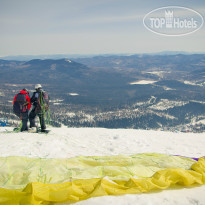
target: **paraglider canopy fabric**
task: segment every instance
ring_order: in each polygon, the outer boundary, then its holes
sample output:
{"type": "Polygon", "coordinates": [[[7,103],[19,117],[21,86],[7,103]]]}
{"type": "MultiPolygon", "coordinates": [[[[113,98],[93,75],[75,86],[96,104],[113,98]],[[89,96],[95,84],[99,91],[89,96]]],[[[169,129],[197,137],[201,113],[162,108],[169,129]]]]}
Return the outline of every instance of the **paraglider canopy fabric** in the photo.
{"type": "Polygon", "coordinates": [[[147,192],[156,189],[164,189],[177,184],[185,186],[196,184],[205,184],[205,158],[203,157],[197,161],[190,158],[178,156],[172,156],[154,153],[147,153],[127,156],[123,155],[113,156],[101,156],[79,157],[64,159],[50,159],[19,157],[0,157],[0,203],[7,204],[48,204],[52,202],[74,202],[97,196],[147,192]]]}

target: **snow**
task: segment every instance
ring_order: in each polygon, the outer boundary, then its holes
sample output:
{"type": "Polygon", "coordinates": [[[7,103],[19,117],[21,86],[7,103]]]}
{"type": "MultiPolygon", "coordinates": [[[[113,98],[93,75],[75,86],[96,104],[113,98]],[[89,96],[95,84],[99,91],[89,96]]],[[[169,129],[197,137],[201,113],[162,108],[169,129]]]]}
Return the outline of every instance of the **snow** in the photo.
{"type": "Polygon", "coordinates": [[[11,86],[17,87],[17,85],[15,84],[6,84],[4,85],[11,86]]]}
{"type": "Polygon", "coordinates": [[[170,73],[171,72],[163,71],[151,71],[153,72],[149,71],[151,72],[145,72],[151,74],[156,75],[162,78],[164,75],[165,74],[170,73]]]}
{"type": "Polygon", "coordinates": [[[68,95],[75,96],[80,95],[77,93],[68,93],[68,95]]]}
{"type": "Polygon", "coordinates": [[[64,60],[70,63],[73,62],[71,60],[67,59],[64,60]]]}
{"type": "Polygon", "coordinates": [[[72,112],[67,112],[66,115],[71,118],[75,117],[76,115],[76,113],[72,112]]]}
{"type": "Polygon", "coordinates": [[[54,100],[50,100],[50,102],[51,102],[55,105],[60,105],[64,103],[60,103],[64,101],[65,100],[60,99],[56,99],[54,100]]]}
{"type": "Polygon", "coordinates": [[[196,86],[204,86],[202,84],[198,84],[194,82],[188,81],[184,81],[184,84],[196,86]]]}
{"type": "Polygon", "coordinates": [[[164,86],[162,86],[163,89],[168,91],[169,90],[177,90],[175,89],[164,86]]]}
{"type": "Polygon", "coordinates": [[[62,99],[56,99],[54,100],[50,100],[50,102],[56,103],[65,101],[62,99]]]}
{"type": "Polygon", "coordinates": [[[144,80],[140,80],[142,81],[138,81],[129,83],[131,85],[144,84],[152,84],[158,81],[144,80]]]}
{"type": "Polygon", "coordinates": [[[150,109],[159,110],[165,110],[179,106],[179,107],[182,106],[183,106],[189,103],[187,100],[187,102],[181,101],[171,101],[167,99],[161,99],[160,102],[159,102],[156,104],[149,107],[150,109]]]}
{"type": "Polygon", "coordinates": [[[1,90],[0,92],[0,96],[5,96],[5,95],[1,90]]]}
{"type": "MultiPolygon", "coordinates": [[[[3,130],[13,130],[9,127],[0,127],[0,157],[15,156],[37,157],[44,158],[68,158],[78,156],[94,156],[117,155],[130,155],[140,153],[160,153],[174,155],[179,155],[191,157],[200,157],[205,155],[204,147],[205,141],[205,137],[204,133],[180,133],[146,130],[124,129],[87,128],[69,128],[65,127],[57,128],[48,128],[52,131],[48,134],[26,133],[28,132],[3,134],[3,130]]],[[[172,188],[167,190],[152,192],[144,194],[134,194],[118,196],[106,196],[93,198],[75,203],[77,205],[102,205],[107,204],[130,205],[134,204],[143,205],[156,205],[160,204],[169,205],[190,205],[194,204],[203,205],[205,204],[205,199],[204,195],[205,191],[205,186],[201,186],[180,188],[172,188]]]]}
{"type": "Polygon", "coordinates": [[[205,125],[205,119],[203,120],[201,120],[196,123],[196,124],[200,124],[200,123],[205,125]]]}

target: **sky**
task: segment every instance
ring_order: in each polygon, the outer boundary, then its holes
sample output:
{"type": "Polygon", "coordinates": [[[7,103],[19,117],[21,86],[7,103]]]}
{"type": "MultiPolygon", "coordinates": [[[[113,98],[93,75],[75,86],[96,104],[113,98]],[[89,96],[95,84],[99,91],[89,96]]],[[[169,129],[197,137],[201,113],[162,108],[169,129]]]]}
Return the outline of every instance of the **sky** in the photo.
{"type": "Polygon", "coordinates": [[[5,56],[19,55],[64,54],[102,54],[135,53],[152,53],[164,51],[205,52],[205,25],[197,31],[191,34],[183,36],[164,36],[156,34],[146,29],[143,23],[143,19],[147,13],[157,8],[169,6],[178,6],[190,8],[200,13],[205,20],[205,0],[175,0],[171,1],[165,0],[158,0],[154,1],[148,0],[140,1],[142,0],[34,0],[0,0],[0,57],[5,56]]]}

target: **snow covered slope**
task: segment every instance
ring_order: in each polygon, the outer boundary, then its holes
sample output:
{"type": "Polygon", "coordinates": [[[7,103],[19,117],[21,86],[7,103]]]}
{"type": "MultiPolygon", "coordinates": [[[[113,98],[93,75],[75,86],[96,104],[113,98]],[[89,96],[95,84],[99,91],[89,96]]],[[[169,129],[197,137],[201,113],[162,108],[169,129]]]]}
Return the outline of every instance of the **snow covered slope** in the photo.
{"type": "MultiPolygon", "coordinates": [[[[1,133],[6,130],[12,130],[12,128],[0,128],[0,157],[13,156],[39,157],[42,158],[68,158],[78,156],[92,156],[115,155],[128,155],[140,153],[160,153],[174,155],[179,155],[191,157],[198,157],[205,156],[204,146],[205,144],[205,137],[204,133],[199,134],[191,133],[178,133],[125,129],[114,129],[92,128],[69,128],[63,127],[61,128],[51,128],[51,132],[48,134],[26,133],[1,133]]],[[[98,205],[111,204],[126,205],[130,204],[149,205],[156,205],[160,204],[171,205],[187,205],[192,204],[205,205],[205,199],[204,195],[205,191],[205,186],[197,186],[199,187],[189,188],[171,189],[144,194],[140,194],[116,196],[108,196],[92,198],[76,203],[76,205],[98,205]]]]}
{"type": "MultiPolygon", "coordinates": [[[[180,155],[190,157],[200,157],[205,155],[205,151],[204,147],[205,143],[205,133],[179,133],[156,131],[152,131],[129,129],[115,129],[93,128],[71,128],[63,127],[61,128],[51,128],[51,132],[49,134],[27,133],[28,132],[18,133],[0,134],[0,156],[18,156],[35,157],[58,158],[68,158],[78,156],[117,155],[121,154],[126,155],[141,153],[150,153],[154,152],[158,153],[174,155],[180,155]]],[[[8,130],[12,130],[12,128],[0,128],[0,132],[6,129],[8,130]]]]}

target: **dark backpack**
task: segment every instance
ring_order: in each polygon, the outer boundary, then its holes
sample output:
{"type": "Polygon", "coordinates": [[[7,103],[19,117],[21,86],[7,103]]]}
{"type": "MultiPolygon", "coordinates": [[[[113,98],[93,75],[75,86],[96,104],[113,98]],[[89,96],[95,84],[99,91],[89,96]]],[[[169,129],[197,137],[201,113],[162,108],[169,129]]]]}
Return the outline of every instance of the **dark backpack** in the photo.
{"type": "Polygon", "coordinates": [[[36,106],[35,111],[37,114],[40,113],[44,113],[48,111],[49,107],[49,97],[47,93],[48,92],[43,91],[38,93],[38,97],[36,101],[36,106]]]}
{"type": "Polygon", "coordinates": [[[28,103],[26,99],[26,94],[18,93],[20,94],[17,94],[15,101],[13,105],[13,112],[18,116],[22,115],[20,114],[27,111],[27,105],[28,103]]]}

